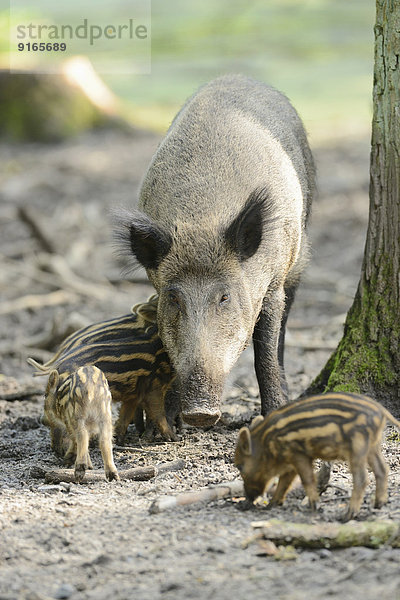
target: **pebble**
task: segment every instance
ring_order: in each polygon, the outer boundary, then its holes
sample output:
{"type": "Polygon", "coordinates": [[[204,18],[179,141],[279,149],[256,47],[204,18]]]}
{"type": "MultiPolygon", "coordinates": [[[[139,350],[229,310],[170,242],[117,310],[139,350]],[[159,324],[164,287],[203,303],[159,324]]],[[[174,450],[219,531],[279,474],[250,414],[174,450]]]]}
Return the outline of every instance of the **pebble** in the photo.
{"type": "Polygon", "coordinates": [[[160,588],[160,592],[161,594],[180,589],[183,585],[179,582],[178,582],[170,581],[172,582],[168,582],[161,584],[160,588]]]}
{"type": "Polygon", "coordinates": [[[215,542],[207,546],[206,551],[212,553],[222,554],[226,552],[226,546],[225,548],[222,544],[216,543],[215,542]]]}
{"type": "Polygon", "coordinates": [[[57,589],[52,597],[58,600],[68,599],[71,596],[77,591],[75,587],[73,585],[66,583],[62,583],[57,589]]]}
{"type": "Polygon", "coordinates": [[[67,492],[69,492],[71,488],[71,484],[66,482],[60,482],[60,487],[61,487],[67,492]]]}
{"type": "Polygon", "coordinates": [[[63,492],[68,491],[70,490],[66,490],[65,485],[57,484],[46,484],[37,487],[37,491],[42,492],[50,492],[48,493],[63,492]]]}
{"type": "Polygon", "coordinates": [[[306,551],[302,551],[300,555],[302,560],[309,561],[313,562],[318,560],[319,557],[317,553],[316,552],[306,551]]]}
{"type": "Polygon", "coordinates": [[[376,550],[366,547],[355,547],[350,549],[349,553],[352,558],[361,561],[368,560],[374,557],[376,550]]]}
{"type": "Polygon", "coordinates": [[[258,388],[251,386],[248,389],[248,391],[249,395],[255,398],[257,398],[259,396],[259,392],[258,388]]]}

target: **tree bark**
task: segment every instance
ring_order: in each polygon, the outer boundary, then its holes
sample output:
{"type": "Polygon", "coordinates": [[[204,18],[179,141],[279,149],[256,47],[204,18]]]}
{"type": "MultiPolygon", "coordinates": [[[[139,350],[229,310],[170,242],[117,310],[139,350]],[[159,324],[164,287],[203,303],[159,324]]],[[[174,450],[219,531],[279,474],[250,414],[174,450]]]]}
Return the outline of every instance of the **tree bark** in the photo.
{"type": "Polygon", "coordinates": [[[375,31],[375,57],[373,99],[374,110],[373,115],[370,168],[370,196],[369,221],[361,277],[353,305],[348,313],[341,342],[318,377],[309,388],[308,392],[333,391],[349,391],[366,393],[376,398],[397,416],[400,415],[400,97],[400,0],[377,0],[377,7],[375,31]]]}

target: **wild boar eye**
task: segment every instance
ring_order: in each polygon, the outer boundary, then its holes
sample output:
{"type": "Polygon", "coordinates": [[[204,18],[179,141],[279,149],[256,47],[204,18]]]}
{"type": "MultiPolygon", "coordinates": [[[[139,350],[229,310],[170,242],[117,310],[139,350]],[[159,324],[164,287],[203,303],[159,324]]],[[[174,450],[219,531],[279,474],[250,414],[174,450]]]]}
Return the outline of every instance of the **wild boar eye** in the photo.
{"type": "Polygon", "coordinates": [[[171,305],[177,308],[181,308],[180,307],[179,299],[177,294],[173,292],[169,292],[168,295],[168,300],[170,304],[171,305]]]}
{"type": "Polygon", "coordinates": [[[228,303],[230,299],[230,295],[228,293],[221,295],[220,302],[219,300],[220,305],[223,305],[228,303]]]}

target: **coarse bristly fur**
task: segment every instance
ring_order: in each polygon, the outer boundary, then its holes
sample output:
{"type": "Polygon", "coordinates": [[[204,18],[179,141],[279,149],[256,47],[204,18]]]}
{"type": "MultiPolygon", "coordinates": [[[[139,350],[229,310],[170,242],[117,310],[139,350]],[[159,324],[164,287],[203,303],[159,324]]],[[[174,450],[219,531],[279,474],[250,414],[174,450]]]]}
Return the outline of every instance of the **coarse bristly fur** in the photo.
{"type": "MultiPolygon", "coordinates": [[[[66,338],[61,344],[55,355],[43,365],[30,358],[27,361],[36,369],[35,376],[49,375],[52,370],[56,369],[63,380],[80,367],[87,365],[93,365],[101,369],[108,382],[113,402],[121,402],[118,419],[115,426],[116,438],[119,445],[123,444],[127,429],[138,408],[145,411],[147,424],[152,424],[166,440],[177,439],[167,421],[165,413],[165,396],[175,376],[168,356],[159,337],[156,322],[158,299],[154,295],[147,301],[136,305],[129,314],[90,325],[77,331],[66,338]]],[[[59,455],[64,455],[63,437],[57,432],[56,436],[59,441],[54,448],[59,455]]]]}
{"type": "Polygon", "coordinates": [[[142,182],[138,210],[119,218],[118,237],[136,262],[144,266],[159,295],[157,319],[161,338],[175,368],[182,401],[183,418],[192,425],[209,425],[215,423],[220,414],[219,404],[226,376],[253,334],[256,372],[260,388],[262,414],[285,402],[286,392],[283,371],[283,349],[286,320],[307,255],[306,227],[315,186],[313,160],[300,119],[286,97],[269,86],[240,75],[220,77],[200,88],[181,109],[155,154],[142,182]]]}
{"type": "Polygon", "coordinates": [[[45,405],[44,410],[46,423],[50,426],[52,434],[52,446],[58,442],[55,436],[60,435],[62,440],[66,437],[62,432],[66,430],[70,444],[65,456],[66,461],[70,460],[75,462],[75,480],[79,482],[83,480],[87,468],[92,468],[89,452],[89,439],[94,435],[99,435],[99,444],[104,464],[106,479],[110,481],[119,478],[112,456],[112,430],[111,395],[106,378],[100,369],[94,366],[84,366],[62,378],[56,369],[52,370],[49,376],[45,394],[45,405]]]}
{"type": "Polygon", "coordinates": [[[382,456],[380,447],[382,434],[387,419],[400,429],[400,423],[383,407],[369,397],[347,393],[328,393],[324,395],[312,396],[272,411],[266,418],[256,417],[250,426],[240,429],[235,454],[235,464],[242,475],[247,499],[253,501],[262,494],[273,477],[279,476],[279,481],[268,507],[283,504],[287,492],[296,475],[300,476],[312,509],[315,510],[319,498],[313,468],[313,461],[318,458],[326,461],[347,460],[353,476],[353,490],[348,508],[341,519],[346,520],[354,518],[359,512],[367,483],[366,464],[374,471],[376,483],[375,507],[380,508],[387,500],[387,466],[382,456]]]}

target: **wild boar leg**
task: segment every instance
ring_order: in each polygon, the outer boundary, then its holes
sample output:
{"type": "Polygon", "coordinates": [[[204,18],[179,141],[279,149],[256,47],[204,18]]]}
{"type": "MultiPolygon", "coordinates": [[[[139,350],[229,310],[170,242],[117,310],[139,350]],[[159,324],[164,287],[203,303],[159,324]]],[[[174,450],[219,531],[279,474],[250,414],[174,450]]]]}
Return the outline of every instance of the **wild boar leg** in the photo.
{"type": "Polygon", "coordinates": [[[68,438],[68,434],[65,426],[58,425],[54,427],[51,426],[51,447],[52,449],[58,457],[63,458],[69,449],[70,443],[69,443],[67,449],[65,446],[67,442],[68,438]]]}
{"type": "Polygon", "coordinates": [[[63,461],[65,466],[71,466],[75,463],[76,459],[77,452],[76,443],[74,439],[71,439],[69,445],[69,446],[65,454],[64,459],[63,461]]]}
{"type": "Polygon", "coordinates": [[[283,287],[271,293],[267,294],[263,302],[263,306],[253,332],[253,339],[255,363],[255,369],[260,390],[261,406],[261,414],[265,416],[268,412],[281,406],[287,399],[282,388],[281,377],[283,377],[278,360],[278,343],[281,329],[281,325],[285,307],[285,297],[283,287]]]}
{"type": "Polygon", "coordinates": [[[104,465],[106,479],[109,481],[118,480],[119,476],[113,459],[112,446],[112,426],[111,411],[108,415],[104,415],[104,420],[100,426],[99,437],[99,445],[104,465]]]}
{"type": "Polygon", "coordinates": [[[380,508],[386,503],[388,498],[387,489],[387,485],[388,467],[382,456],[379,443],[370,449],[368,456],[368,463],[375,476],[376,486],[375,499],[374,508],[380,508]]]}
{"type": "Polygon", "coordinates": [[[136,410],[138,406],[138,397],[130,397],[129,399],[123,402],[120,407],[119,414],[115,427],[116,441],[118,445],[123,445],[126,432],[129,425],[134,418],[136,410]]]}
{"type": "Polygon", "coordinates": [[[75,465],[75,480],[80,483],[84,478],[85,473],[87,466],[87,461],[89,442],[89,434],[87,430],[85,425],[83,424],[78,424],[77,429],[75,434],[76,438],[76,445],[77,453],[75,465]]]}
{"type": "Polygon", "coordinates": [[[309,504],[312,511],[316,511],[319,498],[313,466],[312,459],[305,455],[299,454],[294,457],[293,462],[301,479],[304,488],[309,501],[309,504]]]}
{"type": "Polygon", "coordinates": [[[366,458],[365,454],[354,454],[350,458],[350,468],[352,473],[353,483],[353,489],[348,508],[342,519],[345,522],[354,518],[358,514],[364,495],[365,490],[367,483],[366,458]]]}
{"type": "Polygon", "coordinates": [[[177,439],[167,421],[165,414],[165,402],[166,386],[161,386],[154,384],[153,388],[145,398],[144,403],[146,414],[150,421],[154,423],[156,427],[166,441],[176,441],[177,439]]]}
{"type": "Polygon", "coordinates": [[[296,283],[287,288],[285,286],[285,306],[281,322],[278,345],[278,360],[280,368],[281,374],[281,383],[284,395],[287,399],[288,396],[288,387],[285,375],[284,366],[284,347],[286,330],[286,326],[290,310],[294,300],[297,287],[297,281],[296,283]]]}
{"type": "Polygon", "coordinates": [[[268,508],[272,508],[274,506],[283,504],[285,497],[290,486],[297,474],[296,470],[294,469],[285,473],[280,476],[278,484],[274,493],[269,503],[268,504],[268,508]]]}
{"type": "Polygon", "coordinates": [[[167,420],[171,428],[175,426],[177,431],[180,431],[182,427],[182,420],[180,415],[181,411],[181,403],[180,394],[174,381],[171,386],[167,390],[165,398],[165,411],[167,420]]]}
{"type": "Polygon", "coordinates": [[[140,406],[136,408],[134,417],[133,421],[137,432],[140,434],[144,433],[145,429],[144,415],[144,411],[142,406],[140,406]]]}

